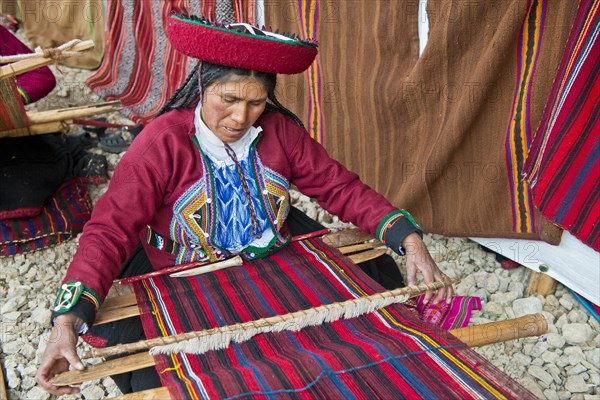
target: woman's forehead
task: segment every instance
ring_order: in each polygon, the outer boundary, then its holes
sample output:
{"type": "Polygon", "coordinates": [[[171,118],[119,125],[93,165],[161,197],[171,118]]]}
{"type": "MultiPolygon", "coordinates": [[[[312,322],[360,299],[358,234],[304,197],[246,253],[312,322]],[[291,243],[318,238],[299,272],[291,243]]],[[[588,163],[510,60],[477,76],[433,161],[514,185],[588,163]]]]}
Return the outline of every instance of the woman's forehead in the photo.
{"type": "Polygon", "coordinates": [[[267,87],[260,81],[251,76],[231,75],[220,81],[215,83],[215,84],[212,88],[218,93],[231,95],[240,98],[260,98],[267,97],[267,87]]]}

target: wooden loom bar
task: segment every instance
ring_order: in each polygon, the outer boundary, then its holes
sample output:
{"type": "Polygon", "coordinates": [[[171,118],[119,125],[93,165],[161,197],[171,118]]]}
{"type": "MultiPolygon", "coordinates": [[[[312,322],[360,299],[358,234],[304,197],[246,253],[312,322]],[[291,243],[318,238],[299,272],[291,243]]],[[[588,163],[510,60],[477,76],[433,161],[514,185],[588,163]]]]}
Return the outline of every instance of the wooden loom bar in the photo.
{"type": "Polygon", "coordinates": [[[149,389],[124,395],[113,398],[115,400],[150,400],[159,399],[163,400],[172,398],[169,391],[166,387],[159,387],[161,388],[149,389]]]}
{"type": "MultiPolygon", "coordinates": [[[[542,314],[533,314],[515,319],[488,323],[480,325],[456,329],[448,331],[470,347],[474,347],[543,334],[547,331],[547,323],[542,314]]],[[[91,380],[100,379],[118,373],[129,372],[154,365],[152,356],[147,351],[98,364],[90,365],[83,371],[71,370],[56,376],[51,382],[56,385],[73,385],[91,380]]]]}
{"type": "MultiPolygon", "coordinates": [[[[4,79],[18,75],[52,63],[55,61],[51,58],[39,57],[14,62],[0,67],[0,79],[4,79]]],[[[86,40],[77,44],[70,49],[65,51],[72,52],[80,52],[88,50],[94,47],[94,42],[90,40],[86,40]]]]}
{"type": "Polygon", "coordinates": [[[106,102],[83,106],[36,112],[32,112],[26,113],[31,124],[39,124],[58,121],[71,120],[75,118],[121,110],[121,104],[118,100],[111,102],[106,102]]]}

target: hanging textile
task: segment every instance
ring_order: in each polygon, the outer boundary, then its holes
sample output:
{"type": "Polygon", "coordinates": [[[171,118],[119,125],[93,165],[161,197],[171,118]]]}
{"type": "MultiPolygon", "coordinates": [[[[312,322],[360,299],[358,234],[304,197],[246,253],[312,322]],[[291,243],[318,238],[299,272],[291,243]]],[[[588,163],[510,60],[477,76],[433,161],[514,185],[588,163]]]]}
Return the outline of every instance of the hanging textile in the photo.
{"type": "MultiPolygon", "coordinates": [[[[257,335],[249,341],[199,355],[180,353],[156,356],[155,360],[163,385],[168,387],[173,398],[229,398],[277,396],[311,398],[421,398],[425,399],[513,398],[526,399],[534,396],[470,349],[445,332],[424,323],[400,304],[355,318],[306,328],[299,331],[257,335]]],[[[134,284],[146,337],[163,336],[243,322],[360,297],[384,290],[336,250],[316,239],[293,243],[265,259],[245,262],[242,266],[184,279],[154,278],[134,284]]]]}
{"type": "MultiPolygon", "coordinates": [[[[511,182],[518,182],[518,172],[510,176],[507,166],[507,137],[524,149],[540,119],[578,3],[558,0],[513,0],[498,2],[466,2],[459,0],[428,0],[429,35],[427,44],[419,59],[417,26],[420,3],[389,0],[373,2],[346,2],[319,0],[318,5],[318,30],[323,143],[332,156],[360,175],[361,179],[390,199],[395,205],[409,210],[426,231],[451,236],[508,237],[540,239],[557,244],[561,231],[539,215],[532,205],[514,202],[527,194],[525,186],[511,194],[511,182]],[[514,224],[514,210],[518,211],[525,224],[514,224]]],[[[303,18],[289,16],[300,12],[296,1],[272,2],[266,0],[266,24],[298,32],[303,18]]],[[[282,102],[306,120],[309,102],[306,78],[281,78],[282,102]]],[[[518,154],[519,149],[513,148],[516,163],[521,171],[526,154],[518,154]]]]}
{"type": "Polygon", "coordinates": [[[570,232],[595,250],[600,251],[600,53],[600,43],[597,39],[600,32],[600,3],[592,0],[584,0],[580,3],[569,37],[540,125],[535,137],[526,166],[527,178],[530,183],[536,205],[544,216],[570,232]]]}
{"type": "Polygon", "coordinates": [[[62,64],[72,67],[90,69],[98,68],[104,55],[105,41],[103,0],[86,0],[82,1],[64,0],[17,0],[17,17],[22,23],[26,38],[34,47],[55,48],[74,39],[89,40],[94,40],[94,48],[78,57],[70,57],[60,60],[62,64]]]}
{"type": "Polygon", "coordinates": [[[94,92],[107,101],[120,100],[123,106],[122,112],[129,118],[138,123],[145,122],[153,118],[174,92],[184,81],[191,68],[197,61],[175,51],[168,42],[165,34],[166,18],[172,13],[189,13],[214,19],[218,16],[227,22],[242,21],[254,23],[254,0],[176,0],[144,1],[106,0],[106,50],[104,59],[98,71],[85,82],[94,92]]]}

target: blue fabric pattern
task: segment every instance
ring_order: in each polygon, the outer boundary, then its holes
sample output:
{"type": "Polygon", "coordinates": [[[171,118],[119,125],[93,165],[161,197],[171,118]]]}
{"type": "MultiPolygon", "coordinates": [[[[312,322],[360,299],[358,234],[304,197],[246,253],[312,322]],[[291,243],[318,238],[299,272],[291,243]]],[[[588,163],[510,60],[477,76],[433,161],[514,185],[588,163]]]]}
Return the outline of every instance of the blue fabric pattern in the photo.
{"type": "MultiPolygon", "coordinates": [[[[241,180],[235,164],[217,166],[213,163],[216,209],[217,219],[213,238],[215,245],[237,254],[250,245],[255,239],[252,234],[251,221],[247,198],[242,187],[241,180]]],[[[263,211],[258,190],[258,184],[254,178],[249,153],[247,158],[239,161],[250,190],[254,210],[259,223],[259,232],[263,233],[270,229],[268,221],[263,211]]]]}

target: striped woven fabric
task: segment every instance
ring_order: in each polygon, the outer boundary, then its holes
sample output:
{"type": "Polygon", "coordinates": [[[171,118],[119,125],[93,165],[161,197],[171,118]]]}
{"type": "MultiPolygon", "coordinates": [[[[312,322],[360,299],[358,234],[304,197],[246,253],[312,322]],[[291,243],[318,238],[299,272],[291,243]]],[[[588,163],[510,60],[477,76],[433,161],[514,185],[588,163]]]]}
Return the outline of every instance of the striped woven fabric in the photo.
{"type": "MultiPolygon", "coordinates": [[[[164,385],[168,387],[173,398],[262,398],[273,396],[280,398],[410,398],[415,399],[534,398],[530,393],[447,333],[422,322],[400,304],[352,319],[305,328],[300,331],[257,335],[249,341],[199,355],[177,353],[156,356],[157,369],[164,385]]],[[[360,297],[383,290],[336,250],[325,245],[318,238],[293,243],[268,258],[245,263],[239,267],[183,279],[158,278],[136,283],[135,288],[146,335],[152,337],[168,335],[243,322],[360,297]]]]}
{"type": "Polygon", "coordinates": [[[30,252],[55,245],[70,239],[82,231],[84,225],[90,218],[92,207],[87,190],[87,186],[79,177],[63,184],[56,192],[37,216],[29,218],[19,218],[0,220],[0,256],[4,256],[30,252]]]}
{"type": "Polygon", "coordinates": [[[0,79],[0,131],[8,130],[17,128],[21,128],[29,125],[24,106],[14,78],[0,79]]]}
{"type": "Polygon", "coordinates": [[[546,0],[533,0],[529,2],[529,7],[519,36],[517,49],[518,53],[517,62],[517,81],[506,141],[506,155],[509,186],[511,194],[514,232],[525,233],[535,232],[535,225],[533,208],[530,191],[522,178],[523,168],[531,141],[532,131],[530,120],[529,107],[531,99],[532,85],[537,60],[540,50],[546,6],[546,0]]]}
{"type": "Polygon", "coordinates": [[[204,16],[213,20],[218,13],[220,18],[254,23],[255,19],[254,0],[184,0],[146,1],[106,0],[106,48],[101,67],[85,82],[95,93],[107,101],[120,100],[123,106],[123,113],[137,123],[149,121],[160,109],[183,82],[195,60],[175,51],[168,42],[165,34],[166,18],[172,13],[186,13],[204,16]],[[227,12],[234,12],[233,16],[228,16],[227,12]]]}
{"type": "Polygon", "coordinates": [[[600,31],[600,3],[592,0],[583,0],[580,4],[546,107],[526,164],[526,171],[536,205],[544,216],[571,233],[596,250],[600,252],[600,164],[600,43],[597,39],[600,31]]]}

